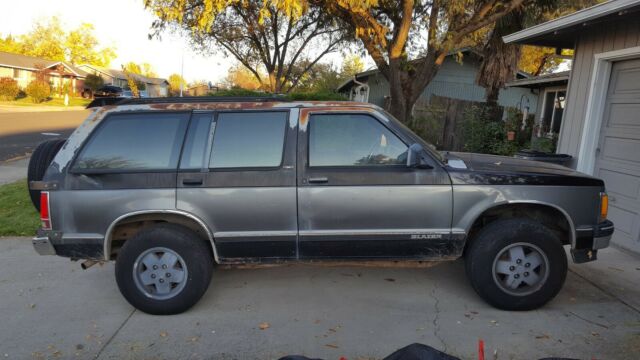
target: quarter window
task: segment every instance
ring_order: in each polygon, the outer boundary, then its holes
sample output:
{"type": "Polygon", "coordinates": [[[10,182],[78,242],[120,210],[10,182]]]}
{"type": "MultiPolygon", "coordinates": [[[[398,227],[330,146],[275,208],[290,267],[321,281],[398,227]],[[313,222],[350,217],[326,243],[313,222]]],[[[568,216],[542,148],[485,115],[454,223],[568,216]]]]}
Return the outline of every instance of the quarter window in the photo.
{"type": "Polygon", "coordinates": [[[396,136],[376,119],[371,116],[363,114],[323,114],[311,116],[309,135],[309,166],[369,166],[400,165],[406,163],[407,146],[396,136]]]}
{"type": "Polygon", "coordinates": [[[96,130],[78,157],[74,169],[79,170],[167,170],[176,168],[181,144],[184,137],[189,116],[189,113],[139,113],[137,114],[117,114],[109,116],[96,130]]]}
{"type": "Polygon", "coordinates": [[[228,168],[279,167],[282,161],[285,131],[287,117],[285,112],[246,112],[244,113],[219,113],[216,123],[209,167],[215,169],[228,168]]]}

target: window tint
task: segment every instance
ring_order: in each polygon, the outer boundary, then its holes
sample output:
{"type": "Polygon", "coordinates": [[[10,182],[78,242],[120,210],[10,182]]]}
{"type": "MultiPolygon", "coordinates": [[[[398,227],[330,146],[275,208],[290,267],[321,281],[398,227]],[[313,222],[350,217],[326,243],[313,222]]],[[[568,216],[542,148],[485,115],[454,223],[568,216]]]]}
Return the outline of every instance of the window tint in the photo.
{"type": "Polygon", "coordinates": [[[247,112],[243,113],[220,113],[216,122],[210,164],[210,168],[275,167],[281,164],[283,151],[286,120],[286,113],[270,112],[247,112]]]}
{"type": "Polygon", "coordinates": [[[145,114],[118,114],[109,116],[95,131],[76,161],[75,169],[92,170],[145,170],[152,169],[157,170],[176,169],[178,156],[188,120],[189,114],[185,113],[147,113],[145,114]]]}
{"type": "Polygon", "coordinates": [[[324,114],[322,115],[313,115],[310,120],[309,147],[309,160],[310,166],[361,166],[406,164],[406,158],[407,146],[376,119],[368,115],[360,114],[324,114]]]}
{"type": "Polygon", "coordinates": [[[205,165],[203,162],[208,140],[210,133],[210,129],[213,113],[194,113],[191,119],[190,126],[183,150],[180,165],[180,169],[201,169],[205,165]]]}

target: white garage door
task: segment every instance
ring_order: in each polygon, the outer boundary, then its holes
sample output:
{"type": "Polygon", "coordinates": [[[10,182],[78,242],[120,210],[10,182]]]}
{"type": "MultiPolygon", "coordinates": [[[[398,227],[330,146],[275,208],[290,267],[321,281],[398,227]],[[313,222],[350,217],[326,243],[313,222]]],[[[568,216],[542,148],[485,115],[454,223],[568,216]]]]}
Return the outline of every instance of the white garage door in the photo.
{"type": "Polygon", "coordinates": [[[617,62],[613,64],[599,143],[599,154],[596,161],[596,175],[605,181],[610,200],[609,218],[615,223],[615,231],[613,240],[616,244],[636,252],[640,252],[640,59],[617,62]]]}

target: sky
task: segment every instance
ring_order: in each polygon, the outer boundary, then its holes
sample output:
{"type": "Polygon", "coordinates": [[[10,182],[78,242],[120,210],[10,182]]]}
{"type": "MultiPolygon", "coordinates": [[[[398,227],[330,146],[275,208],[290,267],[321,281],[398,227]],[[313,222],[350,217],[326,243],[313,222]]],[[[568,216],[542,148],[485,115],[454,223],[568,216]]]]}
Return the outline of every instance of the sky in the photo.
{"type": "Polygon", "coordinates": [[[0,34],[4,36],[8,34],[19,35],[29,31],[33,22],[39,19],[57,15],[67,30],[74,28],[84,22],[93,24],[95,28],[94,34],[103,46],[115,46],[118,57],[110,63],[110,67],[119,69],[121,65],[130,61],[138,63],[149,62],[160,77],[167,77],[173,73],[180,73],[182,56],[184,55],[184,77],[187,81],[204,80],[218,83],[224,79],[228,70],[236,61],[232,58],[226,57],[222,54],[211,56],[202,56],[190,50],[186,39],[166,33],[161,40],[148,40],[148,34],[154,17],[150,12],[144,9],[143,0],[109,0],[105,1],[89,0],[4,0],[0,14],[0,34]]]}

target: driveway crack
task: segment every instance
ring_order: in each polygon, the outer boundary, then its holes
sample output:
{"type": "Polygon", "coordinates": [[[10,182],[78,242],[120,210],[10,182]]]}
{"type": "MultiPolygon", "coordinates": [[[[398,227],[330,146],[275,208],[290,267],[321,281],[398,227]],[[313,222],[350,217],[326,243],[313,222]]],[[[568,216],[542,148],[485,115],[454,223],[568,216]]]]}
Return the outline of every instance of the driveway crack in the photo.
{"type": "Polygon", "coordinates": [[[444,348],[443,351],[446,354],[448,347],[446,343],[439,333],[440,329],[439,319],[440,313],[440,309],[439,304],[440,300],[436,294],[437,288],[437,281],[433,287],[430,295],[434,300],[434,309],[435,313],[432,321],[433,327],[433,335],[440,341],[444,348]]]}
{"type": "Polygon", "coordinates": [[[95,360],[98,359],[106,348],[112,341],[119,332],[125,325],[133,315],[136,311],[134,307],[128,316],[127,316],[123,322],[116,330],[112,335],[99,350],[93,359],[95,360]]]}

